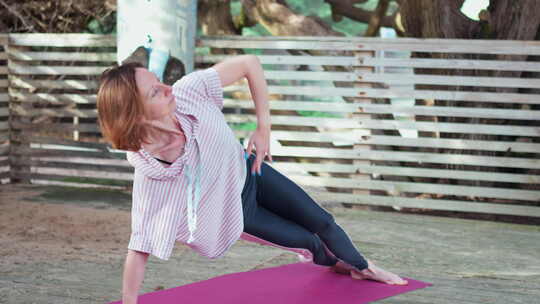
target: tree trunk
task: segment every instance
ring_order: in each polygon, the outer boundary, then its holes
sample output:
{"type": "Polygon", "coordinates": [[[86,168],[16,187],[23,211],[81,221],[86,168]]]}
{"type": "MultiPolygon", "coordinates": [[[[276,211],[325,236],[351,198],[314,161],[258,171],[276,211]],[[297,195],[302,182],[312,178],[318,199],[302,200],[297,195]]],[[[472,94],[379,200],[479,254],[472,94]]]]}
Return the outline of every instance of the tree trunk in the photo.
{"type": "MultiPolygon", "coordinates": [[[[400,12],[406,36],[420,38],[496,39],[509,40],[534,40],[539,28],[540,20],[540,2],[533,0],[514,1],[510,0],[491,0],[488,9],[481,14],[481,20],[477,22],[466,17],[460,10],[463,0],[452,1],[442,0],[400,0],[400,12]]],[[[508,77],[521,77],[521,71],[443,70],[415,69],[415,73],[473,76],[508,77]]],[[[527,56],[519,55],[466,55],[451,53],[447,54],[441,53],[417,53],[412,57],[468,59],[526,60],[527,56]]],[[[468,119],[443,117],[435,117],[434,120],[478,124],[509,124],[509,120],[501,120],[472,118],[468,119]]],[[[512,138],[492,135],[464,134],[459,137],[474,140],[512,140],[512,138]]],[[[470,103],[455,101],[436,100],[436,105],[451,106],[486,107],[479,103],[470,103]]],[[[467,91],[518,92],[516,88],[491,88],[471,87],[462,89],[467,91]]],[[[500,153],[477,151],[472,154],[496,156],[504,156],[500,153]]],[[[437,87],[423,85],[416,88],[440,90],[441,86],[437,87]]],[[[514,108],[513,104],[504,104],[501,108],[514,108]]],[[[455,137],[457,134],[440,134],[445,137],[455,137]]],[[[440,150],[444,153],[457,153],[453,150],[440,150]]],[[[487,170],[483,166],[475,169],[480,171],[487,170]]],[[[449,166],[457,169],[463,166],[449,166]]],[[[454,90],[461,90],[459,86],[454,90]]],[[[489,186],[495,186],[492,182],[489,186]]]]}
{"type": "Polygon", "coordinates": [[[217,35],[241,35],[241,29],[237,29],[234,24],[232,16],[230,12],[230,0],[198,0],[198,23],[202,30],[203,34],[212,36],[217,35]]]}

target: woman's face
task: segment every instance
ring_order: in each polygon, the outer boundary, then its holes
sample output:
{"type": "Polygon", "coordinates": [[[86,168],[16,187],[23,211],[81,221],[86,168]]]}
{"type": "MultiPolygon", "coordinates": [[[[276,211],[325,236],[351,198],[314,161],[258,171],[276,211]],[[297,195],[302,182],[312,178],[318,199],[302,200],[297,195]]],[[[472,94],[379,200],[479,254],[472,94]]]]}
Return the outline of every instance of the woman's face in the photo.
{"type": "Polygon", "coordinates": [[[156,75],[144,68],[136,68],[135,77],[138,89],[143,102],[146,119],[151,120],[158,120],[169,115],[174,112],[175,106],[175,99],[171,87],[160,82],[156,75]]]}

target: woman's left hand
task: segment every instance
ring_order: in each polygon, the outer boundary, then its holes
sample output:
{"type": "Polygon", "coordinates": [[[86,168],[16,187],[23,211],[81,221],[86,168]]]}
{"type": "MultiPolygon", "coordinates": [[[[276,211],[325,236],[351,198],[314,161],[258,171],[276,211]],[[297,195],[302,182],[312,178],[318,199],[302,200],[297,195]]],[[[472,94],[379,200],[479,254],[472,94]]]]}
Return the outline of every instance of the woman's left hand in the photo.
{"type": "Polygon", "coordinates": [[[272,157],[270,153],[270,127],[258,127],[253,134],[252,134],[248,143],[247,151],[248,155],[251,155],[254,145],[256,150],[256,158],[254,163],[251,169],[251,173],[254,174],[257,172],[261,175],[261,167],[265,157],[267,154],[269,161],[273,162],[272,161],[272,157]]]}

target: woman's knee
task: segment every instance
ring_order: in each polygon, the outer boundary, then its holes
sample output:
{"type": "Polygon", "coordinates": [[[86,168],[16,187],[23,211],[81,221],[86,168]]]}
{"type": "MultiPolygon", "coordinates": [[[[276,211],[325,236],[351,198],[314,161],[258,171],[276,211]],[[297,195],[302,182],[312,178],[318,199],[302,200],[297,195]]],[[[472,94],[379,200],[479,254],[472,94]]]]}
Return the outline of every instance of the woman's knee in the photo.
{"type": "Polygon", "coordinates": [[[320,235],[325,234],[331,231],[337,227],[337,223],[336,223],[334,218],[331,214],[327,213],[325,217],[323,219],[319,221],[318,226],[315,232],[316,233],[320,235]]]}

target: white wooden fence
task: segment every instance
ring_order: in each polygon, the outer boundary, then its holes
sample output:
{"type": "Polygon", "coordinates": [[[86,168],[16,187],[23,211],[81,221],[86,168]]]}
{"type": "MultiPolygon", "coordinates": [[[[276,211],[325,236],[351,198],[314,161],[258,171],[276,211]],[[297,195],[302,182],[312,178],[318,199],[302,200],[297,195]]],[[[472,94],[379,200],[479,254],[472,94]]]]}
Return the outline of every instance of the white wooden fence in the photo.
{"type": "MultiPolygon", "coordinates": [[[[257,54],[264,66],[269,85],[273,129],[271,151],[275,161],[273,166],[304,187],[321,203],[330,202],[529,216],[540,216],[540,111],[540,62],[531,61],[540,56],[540,42],[514,41],[293,37],[202,37],[198,41],[196,62],[200,68],[210,65],[228,56],[208,54],[208,50],[232,49],[257,54]]],[[[84,185],[129,185],[132,172],[122,152],[109,150],[100,137],[96,122],[95,97],[97,76],[115,61],[115,37],[72,34],[9,34],[9,90],[11,121],[10,176],[13,180],[84,185]]],[[[246,82],[225,88],[225,116],[241,141],[251,132],[235,128],[240,124],[257,122],[246,82]]],[[[0,143],[6,136],[6,95],[0,92],[0,143]]],[[[0,171],[7,161],[5,157],[8,148],[0,151],[0,171]]],[[[7,84],[0,77],[0,88],[7,84]]]]}

